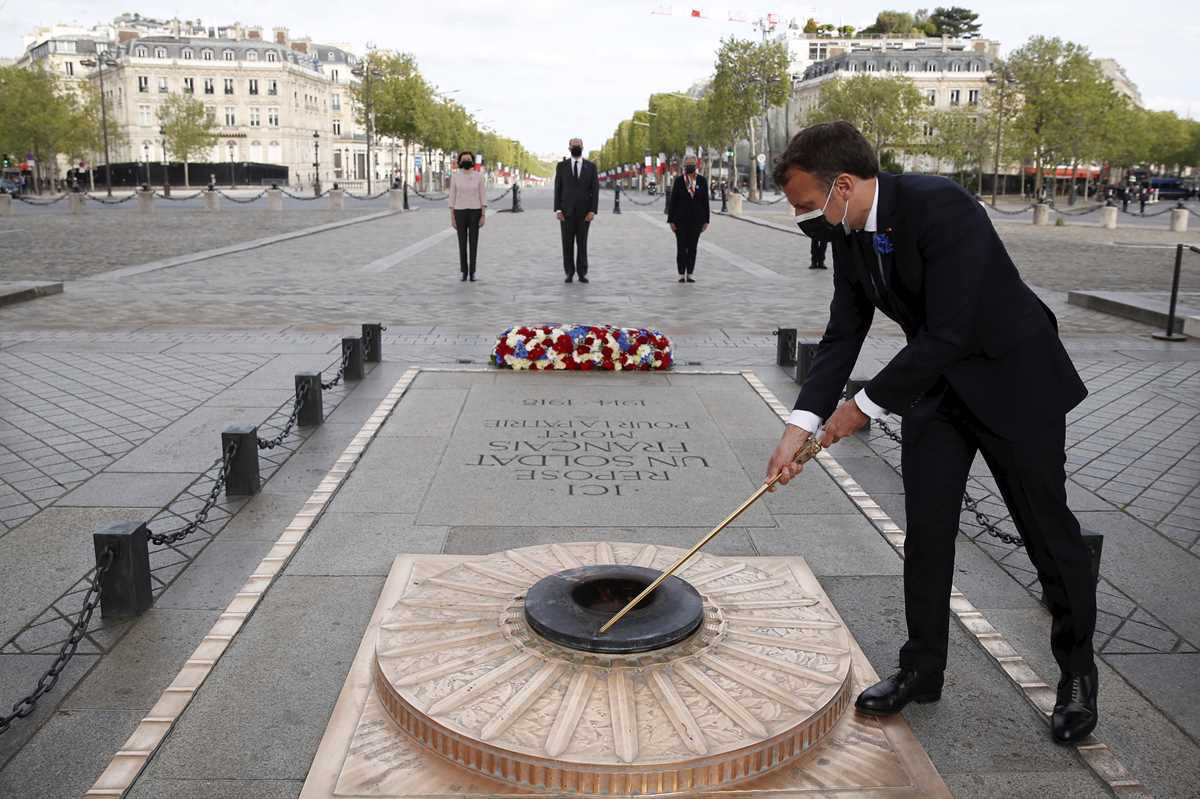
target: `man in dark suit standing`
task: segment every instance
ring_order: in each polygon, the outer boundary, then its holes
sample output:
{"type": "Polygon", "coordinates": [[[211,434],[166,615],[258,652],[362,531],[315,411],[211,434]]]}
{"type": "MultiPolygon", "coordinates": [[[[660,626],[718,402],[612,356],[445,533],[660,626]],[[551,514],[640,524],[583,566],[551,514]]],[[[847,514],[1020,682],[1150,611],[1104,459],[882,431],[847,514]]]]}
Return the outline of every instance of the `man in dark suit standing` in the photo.
{"type": "Polygon", "coordinates": [[[561,227],[565,281],[570,284],[578,273],[580,283],[588,283],[587,237],[590,224],[597,212],[599,195],[598,172],[593,162],[583,158],[583,147],[581,138],[572,138],[569,143],[570,157],[560,162],[556,169],[554,192],[554,210],[561,227]]]}
{"type": "Polygon", "coordinates": [[[707,229],[710,219],[710,204],[706,178],[698,173],[697,160],[693,154],[684,159],[684,174],[675,180],[668,201],[668,222],[675,233],[677,242],[677,269],[680,282],[695,283],[693,276],[700,234],[707,229]]]}
{"type": "Polygon", "coordinates": [[[1067,506],[1065,487],[1065,416],[1087,393],[1059,338],[1055,318],[1020,277],[983,208],[963,189],[943,177],[880,174],[876,153],[850,123],[834,122],[807,127],[793,138],[774,172],[807,234],[829,238],[834,250],[834,291],[828,324],[768,472],[784,471],[783,483],[800,472],[790,457],[824,422],[820,440],[825,447],[851,434],[887,410],[903,415],[901,456],[908,527],[904,547],[904,587],[908,639],[899,652],[899,671],[864,691],[855,704],[868,714],[895,714],[911,701],[932,702],[940,699],[947,654],[950,591],[963,488],[976,453],[981,453],[993,474],[1040,579],[1052,618],[1050,643],[1061,672],[1051,723],[1054,740],[1071,744],[1086,738],[1097,723],[1097,679],[1092,646],[1096,612],[1095,581],[1077,520],[1067,506]],[[856,395],[838,404],[877,308],[904,330],[908,344],[856,395]]]}

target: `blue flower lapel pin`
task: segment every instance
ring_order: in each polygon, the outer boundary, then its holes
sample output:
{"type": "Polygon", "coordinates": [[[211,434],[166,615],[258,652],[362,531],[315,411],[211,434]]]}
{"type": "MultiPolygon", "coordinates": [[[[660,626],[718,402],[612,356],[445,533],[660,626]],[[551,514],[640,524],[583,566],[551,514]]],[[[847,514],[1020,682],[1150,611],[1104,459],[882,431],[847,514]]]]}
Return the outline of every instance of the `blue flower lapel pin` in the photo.
{"type": "Polygon", "coordinates": [[[873,234],[873,247],[877,254],[884,255],[891,254],[894,250],[894,246],[890,235],[893,229],[889,228],[881,232],[873,234]]]}

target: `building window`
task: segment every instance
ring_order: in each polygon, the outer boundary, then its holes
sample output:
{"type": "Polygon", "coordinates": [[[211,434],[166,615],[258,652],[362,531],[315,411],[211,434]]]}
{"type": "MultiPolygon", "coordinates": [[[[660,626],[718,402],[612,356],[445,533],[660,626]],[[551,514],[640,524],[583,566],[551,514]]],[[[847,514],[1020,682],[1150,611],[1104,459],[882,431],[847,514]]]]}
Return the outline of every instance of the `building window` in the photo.
{"type": "Polygon", "coordinates": [[[190,77],[185,77],[182,81],[183,93],[188,94],[194,94],[194,78],[190,77]]]}
{"type": "Polygon", "coordinates": [[[168,79],[165,77],[159,77],[158,82],[158,93],[169,93],[168,83],[168,79]]]}
{"type": "Polygon", "coordinates": [[[184,60],[193,60],[194,56],[194,51],[190,48],[184,48],[181,52],[181,58],[184,60]]]}
{"type": "Polygon", "coordinates": [[[961,90],[957,89],[951,89],[950,92],[950,106],[956,106],[960,105],[961,90]]]}
{"type": "Polygon", "coordinates": [[[148,56],[148,49],[143,46],[139,46],[135,48],[134,53],[135,57],[143,57],[143,58],[148,56]]]}
{"type": "Polygon", "coordinates": [[[233,50],[229,49],[225,49],[222,54],[223,60],[229,62],[235,61],[235,54],[233,50]]]}
{"type": "Polygon", "coordinates": [[[214,84],[214,79],[206,78],[203,85],[204,87],[204,94],[208,95],[212,95],[215,93],[214,84]]]}
{"type": "Polygon", "coordinates": [[[246,60],[251,61],[258,61],[258,52],[253,50],[246,52],[246,60]]]}
{"type": "Polygon", "coordinates": [[[262,162],[262,146],[260,141],[251,141],[249,149],[249,160],[252,162],[262,162]]]}
{"type": "Polygon", "coordinates": [[[166,47],[156,47],[154,51],[154,57],[157,59],[165,59],[168,57],[166,47]]]}
{"type": "Polygon", "coordinates": [[[917,63],[909,61],[906,66],[906,71],[913,72],[917,71],[917,63]]]}
{"type": "Polygon", "coordinates": [[[261,127],[260,114],[260,109],[257,107],[251,107],[249,111],[249,125],[252,127],[261,127]]]}
{"type": "Polygon", "coordinates": [[[272,141],[268,146],[268,160],[272,163],[277,163],[281,162],[281,149],[278,141],[272,141]]]}
{"type": "Polygon", "coordinates": [[[332,82],[337,83],[339,82],[339,72],[336,68],[331,71],[331,78],[332,82]]]}
{"type": "Polygon", "coordinates": [[[936,105],[937,97],[937,89],[927,89],[926,92],[926,103],[930,106],[936,105]]]}
{"type": "Polygon", "coordinates": [[[74,62],[68,61],[64,65],[65,72],[69,76],[74,76],[74,62]]]}
{"type": "Polygon", "coordinates": [[[878,64],[874,62],[869,62],[865,64],[865,70],[869,72],[873,72],[878,71],[878,64]]]}
{"type": "Polygon", "coordinates": [[[207,61],[212,61],[214,55],[212,50],[208,49],[201,50],[201,56],[202,60],[207,61]]]}
{"type": "Polygon", "coordinates": [[[267,80],[267,94],[273,96],[278,95],[278,82],[275,80],[267,80]]]}
{"type": "Polygon", "coordinates": [[[332,51],[328,51],[327,54],[327,61],[334,61],[335,59],[335,53],[332,51]]]}
{"type": "Polygon", "coordinates": [[[152,106],[143,104],[138,106],[139,120],[139,124],[144,125],[150,125],[152,122],[151,112],[152,106]]]}
{"type": "Polygon", "coordinates": [[[959,72],[963,71],[961,62],[955,61],[950,64],[950,72],[959,72]]]}
{"type": "Polygon", "coordinates": [[[976,89],[973,89],[968,91],[968,104],[972,106],[978,105],[980,101],[980,90],[976,89]]]}
{"type": "Polygon", "coordinates": [[[934,135],[934,131],[933,126],[926,122],[923,126],[923,134],[926,139],[930,138],[934,135]]]}
{"type": "Polygon", "coordinates": [[[341,121],[337,119],[334,119],[332,125],[332,131],[334,135],[341,135],[342,130],[341,121]]]}
{"type": "Polygon", "coordinates": [[[235,107],[227,106],[225,109],[225,125],[228,127],[232,127],[236,126],[236,111],[235,107]]]}
{"type": "Polygon", "coordinates": [[[279,128],[279,111],[278,107],[269,107],[267,110],[267,114],[268,126],[274,128],[279,128]]]}
{"type": "Polygon", "coordinates": [[[332,96],[331,110],[336,111],[341,111],[341,98],[340,94],[334,93],[332,96]]]}
{"type": "Polygon", "coordinates": [[[234,79],[228,78],[224,78],[224,95],[234,95],[234,79]]]}
{"type": "Polygon", "coordinates": [[[206,106],[205,108],[206,118],[210,124],[215,124],[217,119],[216,110],[214,106],[206,106]]]}
{"type": "Polygon", "coordinates": [[[275,51],[271,50],[266,53],[265,61],[270,62],[275,62],[278,60],[278,56],[275,51]]]}
{"type": "Polygon", "coordinates": [[[934,72],[938,71],[937,65],[935,61],[930,61],[926,63],[926,72],[934,72]]]}
{"type": "Polygon", "coordinates": [[[147,93],[149,89],[149,80],[148,76],[138,76],[137,80],[138,82],[138,91],[141,93],[147,93]]]}
{"type": "Polygon", "coordinates": [[[259,95],[259,83],[257,79],[249,79],[248,83],[250,95],[259,95]]]}

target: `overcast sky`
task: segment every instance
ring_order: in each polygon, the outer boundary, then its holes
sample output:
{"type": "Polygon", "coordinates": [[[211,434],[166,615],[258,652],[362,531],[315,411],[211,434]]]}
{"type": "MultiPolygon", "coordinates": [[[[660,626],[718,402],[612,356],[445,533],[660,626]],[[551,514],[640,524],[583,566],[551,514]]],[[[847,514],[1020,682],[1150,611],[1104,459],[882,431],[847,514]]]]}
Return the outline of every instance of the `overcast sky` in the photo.
{"type": "MultiPolygon", "coordinates": [[[[59,22],[95,23],[127,11],[158,18],[201,18],[206,25],[235,23],[289,28],[293,36],[311,36],[318,42],[345,43],[360,53],[367,44],[414,53],[425,76],[474,112],[477,119],[539,154],[562,153],[570,136],[581,135],[587,148],[599,147],[633,108],[645,108],[650,92],[681,90],[710,74],[719,39],[732,35],[750,38],[757,34],[748,24],[728,21],[731,9],[749,20],[772,12],[785,19],[795,16],[863,27],[881,10],[897,4],[851,0],[838,4],[725,2],[722,6],[660,3],[656,0],[599,0],[593,3],[540,0],[352,0],[344,5],[326,0],[272,0],[251,4],[226,0],[185,3],[176,1],[41,0],[37,4],[0,0],[0,56],[15,56],[21,51],[21,34],[40,24],[59,22]],[[690,18],[692,8],[700,9],[708,19],[690,18]],[[672,15],[651,13],[671,9],[672,15]]],[[[1196,79],[1200,37],[1200,18],[1185,3],[1150,0],[1135,3],[1111,0],[977,0],[963,3],[979,12],[983,35],[1001,41],[1003,55],[1036,34],[1061,36],[1088,46],[1095,57],[1115,57],[1138,86],[1147,105],[1200,119],[1200,80],[1196,79]]]]}

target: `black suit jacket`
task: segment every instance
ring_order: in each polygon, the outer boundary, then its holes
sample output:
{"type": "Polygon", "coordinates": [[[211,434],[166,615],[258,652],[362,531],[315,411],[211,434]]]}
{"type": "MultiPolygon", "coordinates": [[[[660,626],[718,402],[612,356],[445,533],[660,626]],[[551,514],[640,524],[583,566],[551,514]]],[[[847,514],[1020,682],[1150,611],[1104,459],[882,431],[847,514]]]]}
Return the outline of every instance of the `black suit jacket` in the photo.
{"type": "Polygon", "coordinates": [[[668,223],[683,226],[700,226],[710,223],[710,210],[707,179],[699,173],[696,177],[696,186],[694,196],[689,196],[686,185],[686,177],[678,176],[674,181],[669,199],[668,223]]]}
{"type": "Polygon", "coordinates": [[[575,177],[571,158],[561,160],[556,168],[554,191],[554,210],[563,212],[568,217],[584,215],[589,212],[595,214],[598,210],[599,190],[598,173],[594,163],[586,159],[581,159],[579,179],[575,177]]]}
{"type": "Polygon", "coordinates": [[[903,415],[917,407],[920,399],[943,379],[985,425],[1002,437],[1014,438],[1061,417],[1083,399],[1087,392],[1059,338],[1055,316],[1024,283],[981,204],[957,184],[937,176],[879,174],[878,181],[877,231],[889,239],[891,252],[879,253],[837,232],[834,237],[834,289],[829,322],[795,406],[826,418],[835,410],[878,306],[903,327],[908,343],[866,386],[868,397],[890,411],[903,415]],[[870,256],[876,256],[886,277],[888,296],[880,301],[867,268],[870,256]]]}

